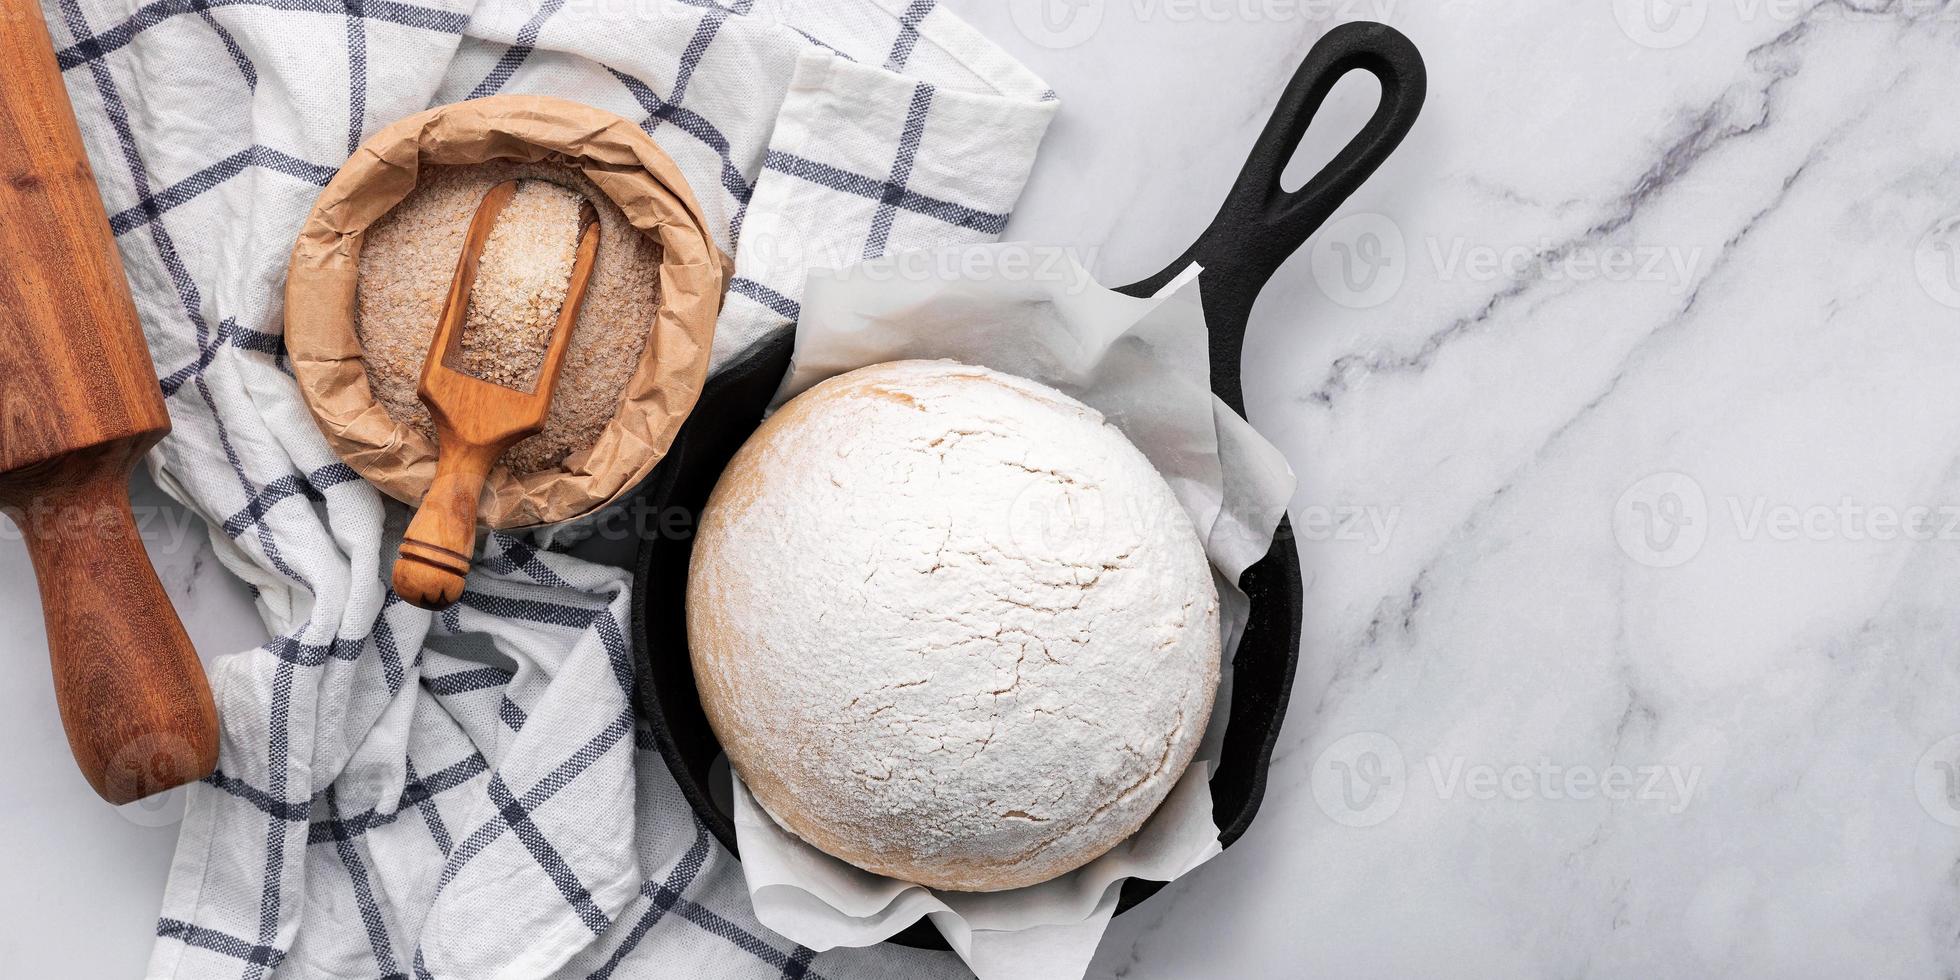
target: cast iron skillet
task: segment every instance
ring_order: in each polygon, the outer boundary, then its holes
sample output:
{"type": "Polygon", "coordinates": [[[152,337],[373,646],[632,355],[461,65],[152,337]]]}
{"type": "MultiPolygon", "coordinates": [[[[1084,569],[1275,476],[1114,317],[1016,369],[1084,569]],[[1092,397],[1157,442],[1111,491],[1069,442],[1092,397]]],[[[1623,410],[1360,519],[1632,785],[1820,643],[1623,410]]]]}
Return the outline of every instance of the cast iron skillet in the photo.
{"type": "MultiPolygon", "coordinates": [[[[1331,30],[1309,51],[1216,219],[1191,249],[1161,273],[1121,291],[1138,297],[1152,294],[1195,261],[1205,266],[1200,286],[1210,332],[1211,377],[1215,394],[1243,414],[1240,361],[1250,310],[1271,276],[1391,154],[1416,120],[1425,96],[1426,74],[1421,57],[1405,36],[1383,24],[1349,23],[1331,30]],[[1380,80],[1381,100],[1371,119],[1319,174],[1294,193],[1282,190],[1280,178],[1320,106],[1340,76],[1358,68],[1380,80]]],[[[681,790],[700,820],[732,854],[737,850],[733,819],[710,793],[710,771],[722,751],[700,708],[686,643],[684,597],[694,523],[724,467],[757,426],[789,365],[794,339],[787,330],[754,348],[711,381],[641,498],[664,533],[684,524],[686,534],[650,533],[640,547],[634,618],[639,674],[637,701],[681,790]]],[[[1230,846],[1246,831],[1261,803],[1271,754],[1283,719],[1298,656],[1302,611],[1302,577],[1289,523],[1282,519],[1271,552],[1244,573],[1240,584],[1251,600],[1250,619],[1236,654],[1229,717],[1220,763],[1210,783],[1221,846],[1230,846]]],[[[890,940],[908,946],[945,949],[944,941],[928,921],[922,920],[890,940]]],[[[1134,878],[1124,885],[1118,912],[1139,904],[1163,885],[1134,878]]]]}

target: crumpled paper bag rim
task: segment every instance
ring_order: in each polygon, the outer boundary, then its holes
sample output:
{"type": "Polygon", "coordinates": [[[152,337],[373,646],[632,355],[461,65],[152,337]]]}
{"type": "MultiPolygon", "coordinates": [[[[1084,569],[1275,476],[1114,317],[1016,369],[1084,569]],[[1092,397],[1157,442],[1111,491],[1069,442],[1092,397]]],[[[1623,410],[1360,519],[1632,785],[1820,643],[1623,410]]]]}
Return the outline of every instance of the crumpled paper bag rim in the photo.
{"type": "Polygon", "coordinates": [[[377,132],[357,148],[317,199],[292,251],[285,292],[287,350],[304,399],[325,438],[339,457],[388,496],[418,504],[433,479],[438,449],[433,440],[389,415],[372,393],[356,328],[357,265],[364,232],[413,191],[421,165],[463,165],[497,160],[552,161],[575,165],[619,207],[634,228],[662,244],[661,302],[637,370],[628,381],[619,409],[594,444],[551,469],[520,475],[499,464],[486,481],[478,523],[504,531],[568,522],[611,505],[645,479],[665,453],[698,398],[708,373],[713,335],[731,265],[718,248],[681,169],[639,127],[611,113],[572,101],[544,96],[501,95],[442,106],[403,119],[377,132]]]}

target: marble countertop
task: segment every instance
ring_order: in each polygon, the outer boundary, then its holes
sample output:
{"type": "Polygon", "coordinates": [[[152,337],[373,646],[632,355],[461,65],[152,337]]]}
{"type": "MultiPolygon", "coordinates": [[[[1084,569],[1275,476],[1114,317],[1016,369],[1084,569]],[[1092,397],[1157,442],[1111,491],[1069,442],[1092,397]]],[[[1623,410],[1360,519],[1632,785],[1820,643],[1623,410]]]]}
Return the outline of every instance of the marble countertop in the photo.
{"type": "MultiPolygon", "coordinates": [[[[1922,0],[1558,0],[1530,4],[1348,0],[946,0],[1051,81],[1066,103],[1008,236],[1071,246],[1109,283],[1142,279],[1180,252],[1208,222],[1282,88],[1312,41],[1341,19],[1383,19],[1410,35],[1429,61],[1428,109],[1401,151],[1273,282],[1255,312],[1244,379],[1250,417],[1289,455],[1302,480],[1293,510],[1308,580],[1301,668],[1261,816],[1240,844],[1113,925],[1090,976],[1941,976],[1960,966],[1960,367],[1960,4],[1922,0]]],[[[0,722],[16,750],[0,795],[0,834],[15,845],[0,903],[0,957],[24,975],[128,976],[141,971],[174,837],[171,800],[115,811],[98,804],[72,769],[53,706],[37,602],[18,534],[0,531],[0,620],[12,627],[0,722]]],[[[265,639],[247,596],[211,558],[201,527],[145,483],[138,489],[153,554],[200,650],[221,654],[265,639]]],[[[1355,76],[1336,89],[1305,152],[1302,177],[1373,110],[1372,84],[1355,76]]]]}

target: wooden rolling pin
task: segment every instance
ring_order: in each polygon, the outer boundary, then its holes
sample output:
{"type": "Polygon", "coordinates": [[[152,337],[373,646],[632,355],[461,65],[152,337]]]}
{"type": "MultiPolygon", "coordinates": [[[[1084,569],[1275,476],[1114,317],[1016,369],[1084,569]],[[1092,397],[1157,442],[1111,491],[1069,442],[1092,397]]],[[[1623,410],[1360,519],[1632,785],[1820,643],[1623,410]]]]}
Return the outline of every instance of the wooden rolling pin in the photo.
{"type": "Polygon", "coordinates": [[[41,12],[33,0],[0,0],[0,257],[0,467],[0,508],[20,527],[28,544],[40,587],[61,717],[75,758],[95,791],[114,804],[129,802],[205,776],[215,768],[218,740],[216,707],[197,656],[153,570],[132,518],[127,485],[135,463],[171,428],[160,389],[41,12]]]}

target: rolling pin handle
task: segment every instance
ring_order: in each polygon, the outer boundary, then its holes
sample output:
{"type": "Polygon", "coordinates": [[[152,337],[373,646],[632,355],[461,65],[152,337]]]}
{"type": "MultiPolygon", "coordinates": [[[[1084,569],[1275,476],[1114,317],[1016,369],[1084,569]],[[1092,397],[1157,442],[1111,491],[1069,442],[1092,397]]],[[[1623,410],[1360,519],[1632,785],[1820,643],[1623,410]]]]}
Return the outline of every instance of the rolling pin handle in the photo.
{"type": "Polygon", "coordinates": [[[199,659],[159,580],[142,544],[128,498],[129,471],[147,445],[140,441],[125,445],[125,451],[61,460],[26,480],[14,473],[1,506],[22,531],[40,585],[58,705],[73,753],[88,783],[108,802],[122,805],[207,776],[216,768],[219,736],[216,708],[199,659]]]}

